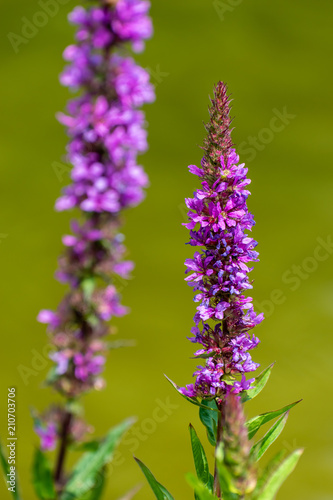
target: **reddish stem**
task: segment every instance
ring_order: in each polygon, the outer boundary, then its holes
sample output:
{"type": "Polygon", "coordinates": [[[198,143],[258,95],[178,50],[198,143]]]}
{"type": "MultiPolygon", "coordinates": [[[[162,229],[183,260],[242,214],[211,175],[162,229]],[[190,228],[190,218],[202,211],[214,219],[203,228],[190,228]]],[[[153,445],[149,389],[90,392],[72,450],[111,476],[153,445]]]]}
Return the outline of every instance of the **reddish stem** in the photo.
{"type": "Polygon", "coordinates": [[[57,487],[61,490],[64,482],[64,470],[65,460],[67,452],[69,438],[69,434],[72,420],[72,415],[70,412],[66,412],[64,416],[62,426],[60,438],[60,444],[57,462],[56,465],[55,472],[54,476],[57,487]]]}

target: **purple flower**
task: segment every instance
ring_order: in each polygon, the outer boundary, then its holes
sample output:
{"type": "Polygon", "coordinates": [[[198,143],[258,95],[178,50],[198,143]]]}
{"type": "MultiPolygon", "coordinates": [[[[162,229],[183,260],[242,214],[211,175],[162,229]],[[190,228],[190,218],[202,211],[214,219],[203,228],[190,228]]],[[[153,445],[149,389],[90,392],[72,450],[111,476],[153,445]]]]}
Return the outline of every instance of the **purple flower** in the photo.
{"type": "Polygon", "coordinates": [[[69,357],[67,353],[63,351],[57,351],[59,352],[51,353],[50,355],[50,359],[54,361],[57,364],[56,369],[56,374],[58,375],[62,375],[66,373],[68,369],[69,359],[69,357]]]}
{"type": "Polygon", "coordinates": [[[203,345],[197,352],[195,356],[208,357],[205,367],[200,366],[194,374],[196,380],[194,384],[181,389],[182,393],[191,397],[214,397],[221,399],[231,390],[237,394],[250,387],[253,379],[246,380],[245,374],[256,370],[259,365],[253,362],[249,351],[255,348],[260,341],[254,336],[250,336],[248,331],[263,320],[263,315],[256,315],[253,309],[252,298],[244,296],[244,292],[253,287],[248,275],[252,268],[248,266],[249,262],[258,260],[258,253],[253,250],[257,244],[247,233],[254,224],[253,216],[248,212],[247,199],[250,193],[246,188],[250,183],[245,165],[239,163],[239,158],[232,146],[230,135],[230,110],[226,87],[223,83],[219,83],[215,90],[215,96],[210,110],[211,120],[206,127],[208,134],[204,144],[205,155],[201,163],[201,168],[194,165],[189,166],[190,172],[198,176],[202,187],[196,191],[193,198],[186,199],[189,221],[184,224],[190,231],[190,245],[199,247],[200,251],[195,251],[194,258],[185,260],[186,273],[191,273],[186,278],[196,294],[195,301],[199,303],[194,319],[196,326],[192,331],[195,337],[190,340],[203,345]],[[213,326],[215,320],[218,324],[213,326]]]}
{"type": "Polygon", "coordinates": [[[37,316],[37,320],[38,322],[48,324],[50,327],[50,329],[55,329],[59,324],[59,319],[57,315],[57,314],[52,311],[48,310],[41,310],[37,316]]]}
{"type": "Polygon", "coordinates": [[[86,382],[91,375],[95,376],[102,372],[105,362],[105,358],[102,356],[95,356],[92,352],[88,352],[85,354],[79,353],[74,356],[75,372],[75,377],[80,380],[86,382]]]}
{"type": "Polygon", "coordinates": [[[51,451],[55,449],[57,443],[58,435],[56,425],[53,423],[48,423],[45,427],[39,426],[35,427],[35,431],[40,438],[41,440],[41,449],[44,451],[51,451]]]}
{"type": "Polygon", "coordinates": [[[150,81],[150,76],[148,72],[134,63],[133,59],[129,58],[123,58],[115,54],[111,60],[111,64],[114,69],[112,72],[111,83],[113,84],[123,107],[134,108],[140,107],[146,103],[152,103],[155,99],[155,94],[154,89],[150,81]]]}
{"type": "Polygon", "coordinates": [[[128,312],[127,308],[121,305],[119,295],[115,287],[113,286],[109,286],[102,292],[98,292],[94,301],[96,304],[99,317],[104,321],[108,321],[114,316],[120,317],[124,315],[128,312]]]}
{"type": "Polygon", "coordinates": [[[112,20],[112,27],[115,33],[123,40],[132,42],[133,48],[136,52],[141,52],[144,47],[143,41],[151,37],[153,32],[152,24],[150,19],[147,14],[150,8],[150,4],[148,1],[138,0],[119,0],[116,5],[114,20],[112,20]]]}
{"type": "Polygon", "coordinates": [[[234,382],[232,391],[234,394],[238,394],[245,390],[246,390],[250,389],[251,385],[254,381],[254,378],[250,379],[247,380],[244,374],[239,382],[238,380],[234,382]]]}

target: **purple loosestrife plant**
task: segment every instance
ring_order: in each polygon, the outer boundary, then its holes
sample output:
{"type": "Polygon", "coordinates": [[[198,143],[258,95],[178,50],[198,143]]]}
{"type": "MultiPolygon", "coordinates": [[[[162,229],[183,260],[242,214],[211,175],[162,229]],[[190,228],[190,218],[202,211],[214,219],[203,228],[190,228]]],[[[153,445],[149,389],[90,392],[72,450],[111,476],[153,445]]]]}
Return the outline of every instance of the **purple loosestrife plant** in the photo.
{"type": "MultiPolygon", "coordinates": [[[[204,154],[200,167],[190,164],[189,171],[198,177],[201,185],[186,202],[188,209],[188,222],[184,224],[190,232],[189,244],[197,249],[193,258],[186,260],[186,280],[194,290],[197,305],[190,341],[201,346],[194,357],[201,362],[194,373],[195,382],[182,388],[171,382],[181,395],[199,408],[200,419],[206,428],[208,440],[215,449],[215,474],[210,473],[205,451],[194,429],[190,426],[191,443],[197,476],[189,475],[188,482],[194,488],[196,500],[273,500],[280,486],[294,468],[303,450],[297,450],[285,458],[280,452],[260,474],[257,462],[282,431],[290,410],[296,402],[279,410],[265,413],[246,421],[242,404],[256,397],[264,387],[271,373],[272,365],[254,379],[250,374],[260,366],[253,361],[250,352],[258,345],[259,339],[250,331],[263,320],[263,314],[255,314],[251,298],[246,292],[253,287],[248,275],[252,269],[248,264],[258,261],[257,242],[248,235],[255,222],[247,207],[248,187],[247,168],[241,163],[231,140],[230,102],[225,84],[220,82],[215,88],[210,110],[210,120],[206,126],[207,135],[203,147],[204,154]],[[279,417],[263,438],[253,445],[251,440],[264,423],[279,417]]],[[[138,461],[157,498],[173,499],[172,495],[158,482],[142,462],[138,461]]]]}
{"type": "Polygon", "coordinates": [[[152,24],[149,15],[150,3],[144,0],[101,0],[89,8],[76,7],[68,18],[76,27],[76,42],[65,50],[64,55],[67,64],[60,78],[63,85],[68,87],[76,95],[68,102],[67,113],[58,115],[60,122],[65,125],[69,137],[67,160],[72,165],[71,184],[65,188],[55,205],[58,211],[78,209],[80,216],[72,224],[72,233],[63,238],[64,252],[60,259],[56,279],[69,286],[69,291],[55,312],[43,309],[38,316],[39,322],[47,324],[50,342],[53,348],[50,357],[54,364],[47,382],[64,397],[65,404],[50,408],[42,416],[35,415],[35,430],[41,441],[41,449],[36,454],[33,474],[37,498],[67,500],[100,498],[106,465],[111,459],[118,441],[132,423],[132,418],[112,429],[102,441],[87,441],[84,435],[92,429],[82,420],[79,398],[88,391],[105,387],[102,377],[107,351],[122,344],[107,341],[110,332],[109,319],[127,314],[127,308],[122,305],[118,288],[128,279],[134,264],[127,260],[123,236],[120,231],[122,223],[121,213],[124,209],[138,205],[143,200],[148,178],[136,157],[147,150],[147,137],[144,113],[138,108],[155,100],[154,89],[149,80],[149,74],[128,55],[126,49],[128,45],[136,52],[142,52],[145,41],[152,36],[152,24]],[[66,457],[70,448],[87,450],[69,475],[65,470],[66,457]],[[45,452],[56,449],[56,460],[52,469],[45,452]],[[79,446],[80,440],[85,440],[84,445],[79,446]]]}

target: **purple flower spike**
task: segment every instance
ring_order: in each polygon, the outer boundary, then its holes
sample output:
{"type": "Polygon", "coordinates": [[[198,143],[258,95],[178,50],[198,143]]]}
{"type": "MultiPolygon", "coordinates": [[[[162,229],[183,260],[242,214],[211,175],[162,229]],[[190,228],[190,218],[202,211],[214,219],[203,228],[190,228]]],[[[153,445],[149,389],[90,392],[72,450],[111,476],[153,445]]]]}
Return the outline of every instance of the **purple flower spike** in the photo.
{"type": "Polygon", "coordinates": [[[128,314],[128,309],[122,305],[119,290],[123,288],[135,264],[126,258],[126,251],[120,231],[123,210],[138,205],[144,199],[148,178],[137,157],[148,148],[145,115],[139,108],[155,100],[155,92],[148,72],[137,64],[125,49],[143,50],[145,41],[152,36],[152,24],[149,14],[150,3],[144,0],[109,0],[85,7],[76,6],[68,18],[76,27],[75,43],[66,48],[63,54],[66,64],[59,81],[74,93],[65,113],[58,113],[58,120],[65,126],[69,140],[67,148],[67,161],[72,165],[70,185],[66,186],[56,204],[56,210],[61,211],[75,209],[80,211],[80,221],[72,221],[72,233],[63,236],[64,254],[60,257],[55,279],[69,286],[69,292],[55,312],[44,310],[39,313],[38,321],[47,324],[53,349],[50,357],[55,364],[50,377],[55,388],[67,399],[77,398],[85,392],[103,385],[100,375],[104,368],[107,345],[104,339],[110,332],[108,320],[128,314]]]}
{"type": "Polygon", "coordinates": [[[254,250],[258,243],[246,234],[254,226],[254,220],[247,207],[247,199],[250,193],[247,188],[250,183],[245,165],[240,163],[230,137],[230,109],[226,86],[222,83],[218,83],[210,110],[211,121],[205,126],[208,134],[203,147],[205,154],[199,167],[190,164],[189,171],[200,179],[201,187],[194,193],[194,197],[186,200],[189,222],[184,224],[190,231],[190,245],[199,248],[195,253],[193,259],[186,259],[186,280],[195,292],[195,301],[199,302],[194,319],[196,326],[192,331],[194,337],[189,340],[202,344],[202,349],[197,351],[196,356],[207,357],[206,366],[199,366],[194,374],[197,379],[194,384],[181,389],[182,393],[189,397],[216,398],[221,401],[231,390],[235,395],[250,388],[254,379],[246,379],[245,374],[256,370],[259,365],[253,362],[249,352],[258,345],[260,339],[249,335],[248,331],[263,320],[263,314],[256,315],[253,309],[252,299],[244,296],[244,292],[252,287],[248,274],[252,269],[247,265],[252,261],[258,261],[258,253],[254,250]]]}
{"type": "Polygon", "coordinates": [[[66,48],[63,54],[66,64],[59,81],[74,94],[68,103],[66,113],[58,113],[58,120],[65,126],[68,137],[66,160],[71,166],[69,185],[64,188],[55,206],[57,211],[75,210],[79,218],[71,222],[71,232],[62,238],[64,248],[55,276],[58,281],[67,285],[68,291],[55,312],[48,310],[39,311],[38,321],[46,325],[51,345],[50,359],[54,362],[46,381],[65,399],[65,404],[49,408],[45,414],[34,419],[38,422],[35,429],[41,440],[41,449],[47,451],[54,450],[59,440],[58,450],[54,468],[54,486],[60,499],[70,475],[64,468],[70,444],[83,441],[86,433],[94,430],[80,418],[80,397],[89,391],[104,389],[105,383],[102,377],[108,351],[125,343],[107,343],[107,337],[116,331],[108,322],[114,318],[123,316],[129,312],[122,304],[120,291],[126,286],[135,264],[128,259],[121,229],[124,209],[137,206],[143,201],[149,180],[137,157],[148,149],[145,113],[139,108],[155,100],[155,92],[148,72],[135,62],[130,53],[131,48],[138,52],[143,50],[145,41],[152,35],[152,24],[149,15],[149,2],[142,0],[104,0],[100,2],[87,2],[87,7],[76,6],[68,18],[76,27],[75,43],[66,48]]]}

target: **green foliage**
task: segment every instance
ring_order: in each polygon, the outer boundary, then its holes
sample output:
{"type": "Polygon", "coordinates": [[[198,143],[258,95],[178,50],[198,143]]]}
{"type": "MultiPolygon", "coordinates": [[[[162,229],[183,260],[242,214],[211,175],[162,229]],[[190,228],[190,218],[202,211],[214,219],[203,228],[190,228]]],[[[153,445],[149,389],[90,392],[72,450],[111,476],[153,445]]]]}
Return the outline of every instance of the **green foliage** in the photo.
{"type": "Polygon", "coordinates": [[[298,463],[299,459],[303,452],[304,451],[300,449],[293,452],[285,459],[277,465],[276,457],[274,460],[273,458],[272,466],[268,468],[265,472],[265,481],[260,490],[257,494],[250,499],[252,500],[274,500],[276,494],[281,486],[293,471],[298,463]]]}
{"type": "Polygon", "coordinates": [[[210,481],[210,477],[208,461],[203,447],[197,435],[195,430],[191,424],[189,427],[190,433],[192,450],[194,461],[196,471],[198,479],[205,485],[209,485],[210,481]]]}
{"type": "MultiPolygon", "coordinates": [[[[226,400],[224,416],[225,421],[223,429],[222,440],[216,450],[216,466],[223,500],[273,500],[281,485],[294,469],[303,450],[298,450],[285,458],[285,451],[274,457],[263,471],[259,477],[255,462],[260,459],[281,433],[285,425],[291,408],[295,406],[298,402],[293,403],[281,409],[262,414],[246,422],[241,403],[231,396],[226,400]],[[264,424],[278,417],[280,417],[271,427],[261,440],[251,447],[249,441],[264,424]]],[[[261,386],[270,373],[271,367],[263,372],[258,378],[256,389],[261,386]]]]}
{"type": "MultiPolygon", "coordinates": [[[[95,487],[97,479],[103,469],[112,459],[113,454],[122,437],[127,431],[131,425],[136,421],[132,418],[126,420],[117,426],[111,429],[104,440],[97,449],[86,452],[76,465],[60,499],[63,500],[71,500],[80,498],[91,490],[97,491],[100,486],[95,487]]],[[[97,496],[92,496],[88,499],[94,500],[100,498],[97,496]]]]}
{"type": "Polygon", "coordinates": [[[256,377],[251,389],[242,392],[241,399],[242,403],[244,403],[250,400],[255,398],[264,388],[269,378],[274,365],[274,363],[267,368],[257,377],[256,377]]]}
{"type": "Polygon", "coordinates": [[[52,475],[51,466],[46,456],[41,450],[37,449],[35,453],[32,469],[32,481],[37,497],[42,500],[51,500],[56,498],[56,494],[54,486],[53,476],[52,475]]]}
{"type": "Polygon", "coordinates": [[[263,487],[266,483],[268,479],[268,478],[278,467],[282,462],[287,453],[288,452],[284,449],[278,452],[269,462],[265,467],[259,476],[257,480],[257,482],[255,490],[254,490],[252,498],[256,499],[257,495],[261,492],[263,487]]]}
{"type": "Polygon", "coordinates": [[[218,500],[218,497],[212,493],[208,486],[201,481],[192,474],[190,473],[186,475],[187,483],[194,489],[196,497],[199,500],[218,500]]]}
{"type": "Polygon", "coordinates": [[[215,400],[203,400],[202,402],[205,406],[211,408],[209,409],[202,407],[200,407],[199,412],[200,419],[204,426],[206,427],[207,437],[211,445],[216,446],[216,441],[217,427],[218,421],[217,406],[215,400]],[[214,409],[216,411],[210,411],[214,409]]]}
{"type": "MultiPolygon", "coordinates": [[[[10,471],[10,467],[6,458],[2,447],[2,443],[0,441],[0,460],[5,482],[9,479],[7,475],[10,471]]],[[[21,497],[19,491],[19,487],[18,483],[17,472],[16,473],[16,485],[15,492],[11,492],[12,496],[13,496],[14,500],[21,500],[21,497]]]]}
{"type": "Polygon", "coordinates": [[[249,438],[251,440],[261,427],[266,423],[283,414],[285,414],[292,408],[302,400],[300,400],[278,410],[265,413],[259,415],[249,420],[246,424],[248,428],[249,438]]]}
{"type": "Polygon", "coordinates": [[[255,444],[252,448],[251,452],[258,461],[267,450],[270,446],[278,437],[281,433],[286,423],[289,413],[288,412],[282,416],[269,430],[262,439],[255,444]]]}
{"type": "Polygon", "coordinates": [[[159,483],[151,472],[139,459],[135,458],[136,461],[141,469],[149,484],[151,488],[154,493],[157,500],[174,500],[174,499],[170,493],[166,490],[166,488],[159,483]]]}
{"type": "Polygon", "coordinates": [[[105,466],[98,474],[97,479],[95,483],[93,488],[85,493],[79,500],[100,500],[104,491],[106,480],[105,476],[106,470],[105,466]]]}
{"type": "Polygon", "coordinates": [[[99,447],[101,443],[101,441],[97,440],[91,440],[93,441],[89,441],[77,444],[75,443],[71,444],[71,449],[74,449],[72,450],[80,452],[89,451],[96,451],[99,447]]]}

